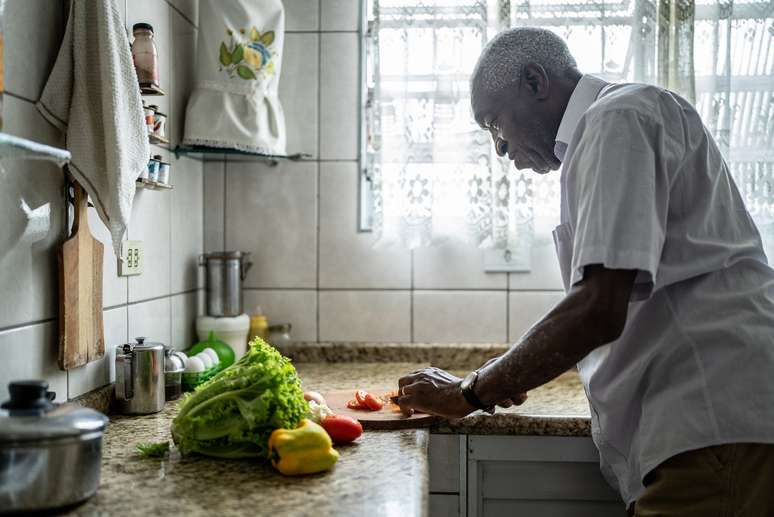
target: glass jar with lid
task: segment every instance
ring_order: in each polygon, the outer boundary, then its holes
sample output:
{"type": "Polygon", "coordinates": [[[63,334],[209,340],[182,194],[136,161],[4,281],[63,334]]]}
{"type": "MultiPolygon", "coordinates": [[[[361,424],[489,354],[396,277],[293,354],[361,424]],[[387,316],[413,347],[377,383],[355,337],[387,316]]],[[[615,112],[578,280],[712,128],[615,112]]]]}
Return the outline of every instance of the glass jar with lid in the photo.
{"type": "Polygon", "coordinates": [[[141,88],[159,88],[160,84],[159,74],[158,57],[156,46],[154,40],[154,31],[152,26],[147,23],[137,23],[133,25],[133,32],[134,40],[132,46],[132,55],[139,83],[141,88]]]}

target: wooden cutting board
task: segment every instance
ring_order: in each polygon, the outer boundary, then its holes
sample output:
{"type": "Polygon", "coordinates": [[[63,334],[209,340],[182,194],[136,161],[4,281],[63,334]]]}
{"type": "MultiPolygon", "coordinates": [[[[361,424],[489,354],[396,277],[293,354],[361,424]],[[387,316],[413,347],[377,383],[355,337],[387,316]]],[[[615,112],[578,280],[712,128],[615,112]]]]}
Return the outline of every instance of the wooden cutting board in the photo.
{"type": "Polygon", "coordinates": [[[77,182],[73,182],[74,188],[74,222],[71,236],[64,242],[59,256],[60,316],[60,331],[59,364],[61,369],[66,370],[83,365],[104,356],[104,344],[102,310],[102,290],[103,244],[91,235],[88,223],[87,193],[77,182]]]}
{"type": "Polygon", "coordinates": [[[347,402],[354,399],[355,389],[334,391],[322,394],[328,406],[335,414],[349,416],[359,421],[365,430],[392,430],[428,427],[438,421],[438,417],[421,413],[416,413],[410,417],[404,416],[396,405],[390,403],[388,395],[381,390],[373,390],[372,393],[386,401],[383,409],[379,411],[355,410],[347,408],[347,402]]]}

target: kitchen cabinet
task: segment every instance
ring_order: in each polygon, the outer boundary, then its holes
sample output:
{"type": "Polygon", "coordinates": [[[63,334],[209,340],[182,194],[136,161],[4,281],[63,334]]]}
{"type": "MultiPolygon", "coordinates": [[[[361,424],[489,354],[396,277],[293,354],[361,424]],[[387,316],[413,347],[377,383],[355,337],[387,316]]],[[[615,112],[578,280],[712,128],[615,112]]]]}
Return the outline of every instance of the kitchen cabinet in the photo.
{"type": "Polygon", "coordinates": [[[430,479],[430,516],[491,517],[505,516],[576,517],[626,517],[626,511],[618,493],[607,484],[599,471],[597,450],[589,437],[469,435],[448,435],[432,434],[429,443],[430,479]]]}

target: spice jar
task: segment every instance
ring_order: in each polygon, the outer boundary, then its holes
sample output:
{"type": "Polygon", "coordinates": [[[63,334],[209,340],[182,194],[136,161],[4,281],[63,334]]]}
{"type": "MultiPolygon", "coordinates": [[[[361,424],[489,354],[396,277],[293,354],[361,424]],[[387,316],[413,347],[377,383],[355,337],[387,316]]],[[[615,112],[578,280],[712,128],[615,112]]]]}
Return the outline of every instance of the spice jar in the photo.
{"type": "Polygon", "coordinates": [[[158,176],[161,162],[162,158],[161,155],[154,155],[150,160],[148,168],[149,174],[148,180],[152,181],[158,181],[158,176]]]}
{"type": "Polygon", "coordinates": [[[154,123],[152,133],[157,137],[161,138],[165,138],[165,129],[166,115],[158,110],[158,107],[155,112],[154,119],[154,123]]]}
{"type": "Polygon", "coordinates": [[[168,184],[169,180],[170,164],[166,162],[161,161],[159,164],[158,173],[158,177],[157,181],[161,183],[168,184]]]}
{"type": "Polygon", "coordinates": [[[133,25],[133,32],[134,40],[132,46],[132,55],[138,80],[141,88],[158,88],[160,84],[159,74],[158,57],[157,50],[153,39],[154,37],[153,27],[149,24],[145,23],[137,23],[133,25]]]}
{"type": "Polygon", "coordinates": [[[154,129],[154,124],[155,112],[158,107],[154,105],[146,106],[143,102],[144,116],[145,122],[148,133],[153,133],[154,129]]]}

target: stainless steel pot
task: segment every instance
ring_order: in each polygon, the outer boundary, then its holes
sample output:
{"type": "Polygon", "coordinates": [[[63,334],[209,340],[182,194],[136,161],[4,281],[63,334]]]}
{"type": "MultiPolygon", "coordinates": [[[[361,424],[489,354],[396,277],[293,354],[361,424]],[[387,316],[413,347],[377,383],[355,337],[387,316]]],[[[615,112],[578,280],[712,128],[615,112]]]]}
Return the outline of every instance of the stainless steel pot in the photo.
{"type": "Polygon", "coordinates": [[[0,514],[22,512],[37,512],[68,507],[82,502],[93,496],[99,487],[102,444],[102,437],[108,418],[99,412],[73,404],[54,405],[50,402],[54,394],[47,391],[48,385],[45,381],[16,381],[9,384],[11,399],[2,405],[0,411],[0,514]]]}
{"type": "Polygon", "coordinates": [[[115,394],[117,411],[124,414],[151,414],[162,410],[165,402],[165,368],[164,345],[160,343],[145,342],[145,337],[137,337],[135,342],[117,346],[115,362],[116,372],[115,394]]]}
{"type": "Polygon", "coordinates": [[[249,258],[250,253],[238,251],[226,251],[200,255],[199,266],[206,266],[206,281],[207,315],[214,317],[229,317],[238,316],[243,313],[243,298],[242,283],[245,279],[246,275],[252,264],[249,258]]]}

